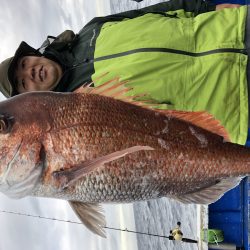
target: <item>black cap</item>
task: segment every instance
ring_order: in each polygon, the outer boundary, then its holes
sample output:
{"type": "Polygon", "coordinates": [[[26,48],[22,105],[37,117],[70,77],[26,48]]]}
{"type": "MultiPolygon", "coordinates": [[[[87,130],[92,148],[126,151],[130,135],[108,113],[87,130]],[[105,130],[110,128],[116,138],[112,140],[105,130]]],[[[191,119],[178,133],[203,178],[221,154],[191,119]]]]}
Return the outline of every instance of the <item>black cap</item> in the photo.
{"type": "Polygon", "coordinates": [[[12,87],[12,91],[11,96],[18,94],[17,89],[16,91],[15,80],[14,75],[17,64],[19,59],[24,56],[34,55],[35,56],[41,56],[41,53],[36,49],[35,49],[27,44],[26,42],[22,41],[18,48],[17,49],[14,56],[11,61],[8,70],[8,79],[12,87]]]}

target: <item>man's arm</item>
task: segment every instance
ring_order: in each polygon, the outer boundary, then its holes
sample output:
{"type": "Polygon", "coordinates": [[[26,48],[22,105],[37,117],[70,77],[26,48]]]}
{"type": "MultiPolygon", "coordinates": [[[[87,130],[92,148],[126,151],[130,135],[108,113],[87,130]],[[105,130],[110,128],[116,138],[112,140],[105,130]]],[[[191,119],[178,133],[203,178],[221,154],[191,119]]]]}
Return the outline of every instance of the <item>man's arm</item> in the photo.
{"type": "Polygon", "coordinates": [[[97,17],[90,21],[87,25],[95,23],[102,23],[110,21],[120,21],[126,18],[133,18],[144,15],[145,14],[155,12],[164,13],[170,11],[174,11],[182,9],[186,12],[192,12],[195,16],[202,13],[210,11],[214,11],[216,7],[214,4],[209,1],[197,0],[171,0],[164,2],[160,3],[140,9],[128,11],[104,17],[97,17]]]}
{"type": "Polygon", "coordinates": [[[215,4],[214,4],[209,0],[172,0],[160,3],[150,6],[146,7],[140,10],[147,12],[157,12],[157,11],[161,12],[165,12],[178,10],[182,9],[186,12],[193,12],[195,16],[202,13],[215,10],[215,4]]]}

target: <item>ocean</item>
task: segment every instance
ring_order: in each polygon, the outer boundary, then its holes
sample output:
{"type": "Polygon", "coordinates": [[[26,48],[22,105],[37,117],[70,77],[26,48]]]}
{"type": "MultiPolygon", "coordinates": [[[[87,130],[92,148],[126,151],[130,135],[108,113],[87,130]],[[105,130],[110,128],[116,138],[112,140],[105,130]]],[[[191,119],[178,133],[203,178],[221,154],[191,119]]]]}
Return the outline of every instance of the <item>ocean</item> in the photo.
{"type": "MultiPolygon", "coordinates": [[[[188,238],[197,240],[197,212],[196,205],[185,205],[165,198],[155,200],[133,204],[134,209],[134,213],[136,229],[139,232],[144,232],[164,236],[168,236],[170,230],[176,226],[177,221],[180,221],[182,224],[181,228],[185,238],[188,238]]],[[[154,236],[138,235],[137,238],[138,250],[154,250],[156,249],[161,250],[165,249],[188,250],[194,250],[198,249],[198,245],[193,243],[178,242],[172,241],[166,238],[162,238],[154,236]]]]}

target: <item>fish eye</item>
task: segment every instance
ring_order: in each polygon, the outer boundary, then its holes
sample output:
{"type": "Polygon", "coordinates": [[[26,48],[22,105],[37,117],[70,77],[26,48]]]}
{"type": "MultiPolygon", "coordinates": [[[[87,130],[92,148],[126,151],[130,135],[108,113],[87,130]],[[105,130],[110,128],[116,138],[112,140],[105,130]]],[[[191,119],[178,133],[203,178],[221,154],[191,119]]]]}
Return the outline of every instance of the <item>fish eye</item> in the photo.
{"type": "Polygon", "coordinates": [[[11,117],[5,118],[7,117],[0,116],[0,134],[5,134],[11,131],[12,126],[13,122],[13,118],[11,117]]]}

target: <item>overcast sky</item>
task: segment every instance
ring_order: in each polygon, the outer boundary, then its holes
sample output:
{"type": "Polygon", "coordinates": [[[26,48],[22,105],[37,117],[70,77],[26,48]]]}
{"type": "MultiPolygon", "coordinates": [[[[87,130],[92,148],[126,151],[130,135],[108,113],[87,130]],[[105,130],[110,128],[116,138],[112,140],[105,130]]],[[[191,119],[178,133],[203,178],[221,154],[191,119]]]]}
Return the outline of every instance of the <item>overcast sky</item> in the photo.
{"type": "MultiPolygon", "coordinates": [[[[94,249],[117,250],[137,250],[134,235],[123,233],[108,231],[108,239],[104,240],[88,232],[83,226],[60,222],[54,222],[28,217],[6,214],[1,212],[3,210],[43,216],[61,219],[77,221],[77,219],[65,201],[42,199],[27,198],[17,201],[11,200],[0,194],[0,230],[1,231],[0,244],[0,250],[18,250],[22,249],[31,250],[73,250],[86,249],[90,250],[94,249]]],[[[0,31],[1,43],[0,50],[0,61],[13,55],[19,43],[23,40],[35,47],[39,47],[47,35],[57,35],[66,29],[72,29],[76,32],[80,30],[86,22],[95,16],[109,14],[109,0],[1,0],[0,17],[0,31]]],[[[135,229],[132,207],[131,205],[125,206],[105,206],[108,226],[126,228],[133,230],[135,229]]]]}
{"type": "Polygon", "coordinates": [[[0,56],[0,60],[1,60],[14,54],[16,48],[22,40],[27,42],[34,47],[38,47],[47,35],[56,35],[67,29],[72,29],[76,32],[80,30],[86,22],[90,20],[95,16],[109,14],[109,0],[52,0],[24,0],[20,1],[16,0],[1,0],[0,17],[0,35],[1,39],[0,56]]]}

